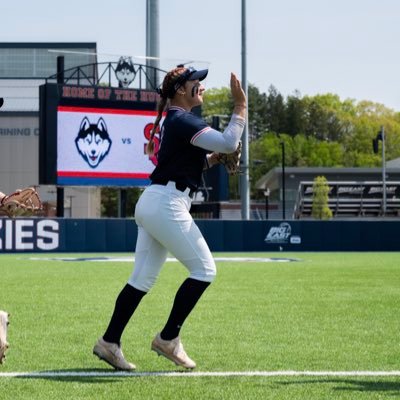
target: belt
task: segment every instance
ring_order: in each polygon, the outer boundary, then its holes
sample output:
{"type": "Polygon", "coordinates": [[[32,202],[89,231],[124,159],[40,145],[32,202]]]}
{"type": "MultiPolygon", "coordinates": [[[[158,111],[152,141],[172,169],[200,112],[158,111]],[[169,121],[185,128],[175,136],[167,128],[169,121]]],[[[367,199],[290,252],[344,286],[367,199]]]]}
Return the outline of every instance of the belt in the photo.
{"type": "Polygon", "coordinates": [[[152,181],[151,184],[155,184],[159,185],[166,186],[169,184],[174,184],[175,188],[180,191],[185,193],[186,191],[188,195],[192,200],[196,191],[196,190],[191,189],[190,187],[182,183],[171,181],[152,181]]]}

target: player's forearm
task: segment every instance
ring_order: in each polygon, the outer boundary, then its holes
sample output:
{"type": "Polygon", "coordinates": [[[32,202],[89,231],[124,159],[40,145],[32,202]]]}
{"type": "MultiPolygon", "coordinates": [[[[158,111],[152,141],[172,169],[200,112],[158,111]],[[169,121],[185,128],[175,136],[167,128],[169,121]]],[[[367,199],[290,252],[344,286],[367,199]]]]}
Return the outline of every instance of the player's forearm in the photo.
{"type": "Polygon", "coordinates": [[[241,103],[239,104],[235,104],[233,112],[233,114],[238,116],[244,119],[246,119],[247,108],[246,103],[241,103]]]}
{"type": "Polygon", "coordinates": [[[192,144],[198,147],[211,151],[222,153],[231,153],[235,151],[238,145],[240,139],[242,135],[245,124],[244,118],[239,115],[233,114],[229,123],[227,127],[222,134],[220,132],[213,129],[209,129],[200,135],[196,137],[192,144]]]}

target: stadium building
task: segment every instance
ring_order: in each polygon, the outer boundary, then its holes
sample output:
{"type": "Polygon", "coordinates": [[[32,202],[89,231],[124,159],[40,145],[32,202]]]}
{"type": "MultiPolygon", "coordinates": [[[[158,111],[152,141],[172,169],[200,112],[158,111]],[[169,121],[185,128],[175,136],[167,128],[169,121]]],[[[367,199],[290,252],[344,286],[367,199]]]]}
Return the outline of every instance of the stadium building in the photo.
{"type": "MultiPolygon", "coordinates": [[[[57,81],[57,63],[59,55],[64,58],[63,77],[70,84],[82,85],[82,77],[92,77],[97,83],[99,74],[98,67],[96,43],[0,43],[0,95],[5,101],[0,111],[0,191],[7,193],[26,186],[39,186],[39,87],[48,81],[51,76],[53,83],[57,81]],[[77,66],[82,73],[79,81],[74,82],[73,71],[77,72],[77,66]]],[[[340,196],[332,197],[330,205],[335,218],[391,216],[397,218],[400,214],[400,173],[399,160],[387,161],[386,176],[390,190],[387,197],[389,216],[382,212],[383,202],[382,193],[377,188],[382,180],[382,170],[378,168],[294,168],[289,166],[285,169],[277,167],[270,171],[255,184],[256,188],[265,194],[265,202],[251,202],[251,219],[293,219],[310,217],[312,199],[310,186],[314,178],[321,175],[326,177],[335,193],[340,192],[340,196]],[[342,182],[344,187],[338,187],[342,182]]],[[[228,201],[228,178],[223,168],[215,168],[206,174],[205,188],[193,205],[192,214],[197,218],[241,219],[241,203],[228,201]]],[[[78,218],[97,218],[101,216],[101,190],[99,186],[66,186],[64,194],[64,216],[78,218]]],[[[45,215],[56,216],[57,191],[55,185],[42,185],[38,188],[41,198],[46,206],[45,215]]],[[[117,87],[119,82],[113,82],[112,86],[117,87]]],[[[136,69],[134,74],[140,76],[136,69]]],[[[88,82],[88,87],[94,83],[88,82]]],[[[111,74],[111,68],[107,74],[111,74]]]]}
{"type": "MultiPolygon", "coordinates": [[[[0,111],[0,191],[10,193],[16,189],[28,186],[38,186],[39,168],[39,86],[45,83],[46,79],[57,73],[57,56],[64,56],[64,71],[83,65],[92,65],[97,63],[97,43],[74,43],[0,43],[0,97],[4,98],[4,104],[0,111]]],[[[64,205],[65,216],[92,218],[100,216],[100,189],[91,187],[76,188],[68,187],[65,192],[64,205]]],[[[46,211],[46,215],[55,215],[56,191],[54,186],[41,186],[38,190],[43,201],[48,207],[46,211]]],[[[96,70],[89,73],[96,74],[96,70]]]]}

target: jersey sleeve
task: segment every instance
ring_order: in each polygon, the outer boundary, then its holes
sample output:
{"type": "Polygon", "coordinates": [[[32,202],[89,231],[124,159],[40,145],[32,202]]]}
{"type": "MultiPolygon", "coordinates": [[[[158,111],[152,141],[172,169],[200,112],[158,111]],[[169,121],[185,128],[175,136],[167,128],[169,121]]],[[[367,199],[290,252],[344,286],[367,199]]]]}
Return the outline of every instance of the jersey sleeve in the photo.
{"type": "Polygon", "coordinates": [[[245,125],[245,120],[236,114],[233,114],[229,123],[223,133],[213,129],[210,129],[202,134],[194,136],[192,140],[192,144],[207,150],[217,152],[229,154],[234,152],[237,148],[245,125]]]}
{"type": "Polygon", "coordinates": [[[180,127],[179,127],[178,131],[184,140],[193,144],[194,141],[205,132],[209,131],[211,129],[206,122],[197,116],[191,113],[186,113],[179,118],[179,123],[180,127]]]}

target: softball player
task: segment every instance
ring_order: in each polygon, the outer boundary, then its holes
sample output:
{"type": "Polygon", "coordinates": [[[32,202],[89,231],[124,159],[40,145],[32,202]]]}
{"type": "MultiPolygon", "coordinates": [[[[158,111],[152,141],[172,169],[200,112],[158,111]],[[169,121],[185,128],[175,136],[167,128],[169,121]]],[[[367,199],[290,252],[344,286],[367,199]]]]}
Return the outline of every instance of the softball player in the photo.
{"type": "Polygon", "coordinates": [[[181,327],[203,293],[216,276],[216,266],[207,244],[189,212],[193,196],[201,182],[202,171],[218,163],[218,153],[231,153],[236,150],[244,128],[246,109],[246,97],[235,74],[231,74],[231,91],[235,106],[229,125],[223,133],[217,131],[208,126],[202,119],[192,113],[190,109],[203,103],[203,95],[205,88],[200,82],[207,77],[208,70],[197,70],[180,66],[167,73],[159,90],[160,98],[158,113],[147,149],[148,154],[154,154],[154,136],[166,107],[167,113],[160,132],[160,147],[157,154],[158,164],[150,177],[151,183],[143,192],[136,206],[135,219],[138,226],[138,234],[135,255],[135,268],[129,280],[117,298],[114,311],[107,329],[103,336],[96,342],[93,353],[117,369],[124,370],[134,370],[135,366],[125,360],[121,348],[120,338],[129,320],[143,297],[153,286],[166,259],[168,250],[189,270],[189,276],[178,289],[166,326],[155,337],[150,348],[179,365],[189,369],[195,368],[196,364],[185,352],[179,336],[181,327]]]}

